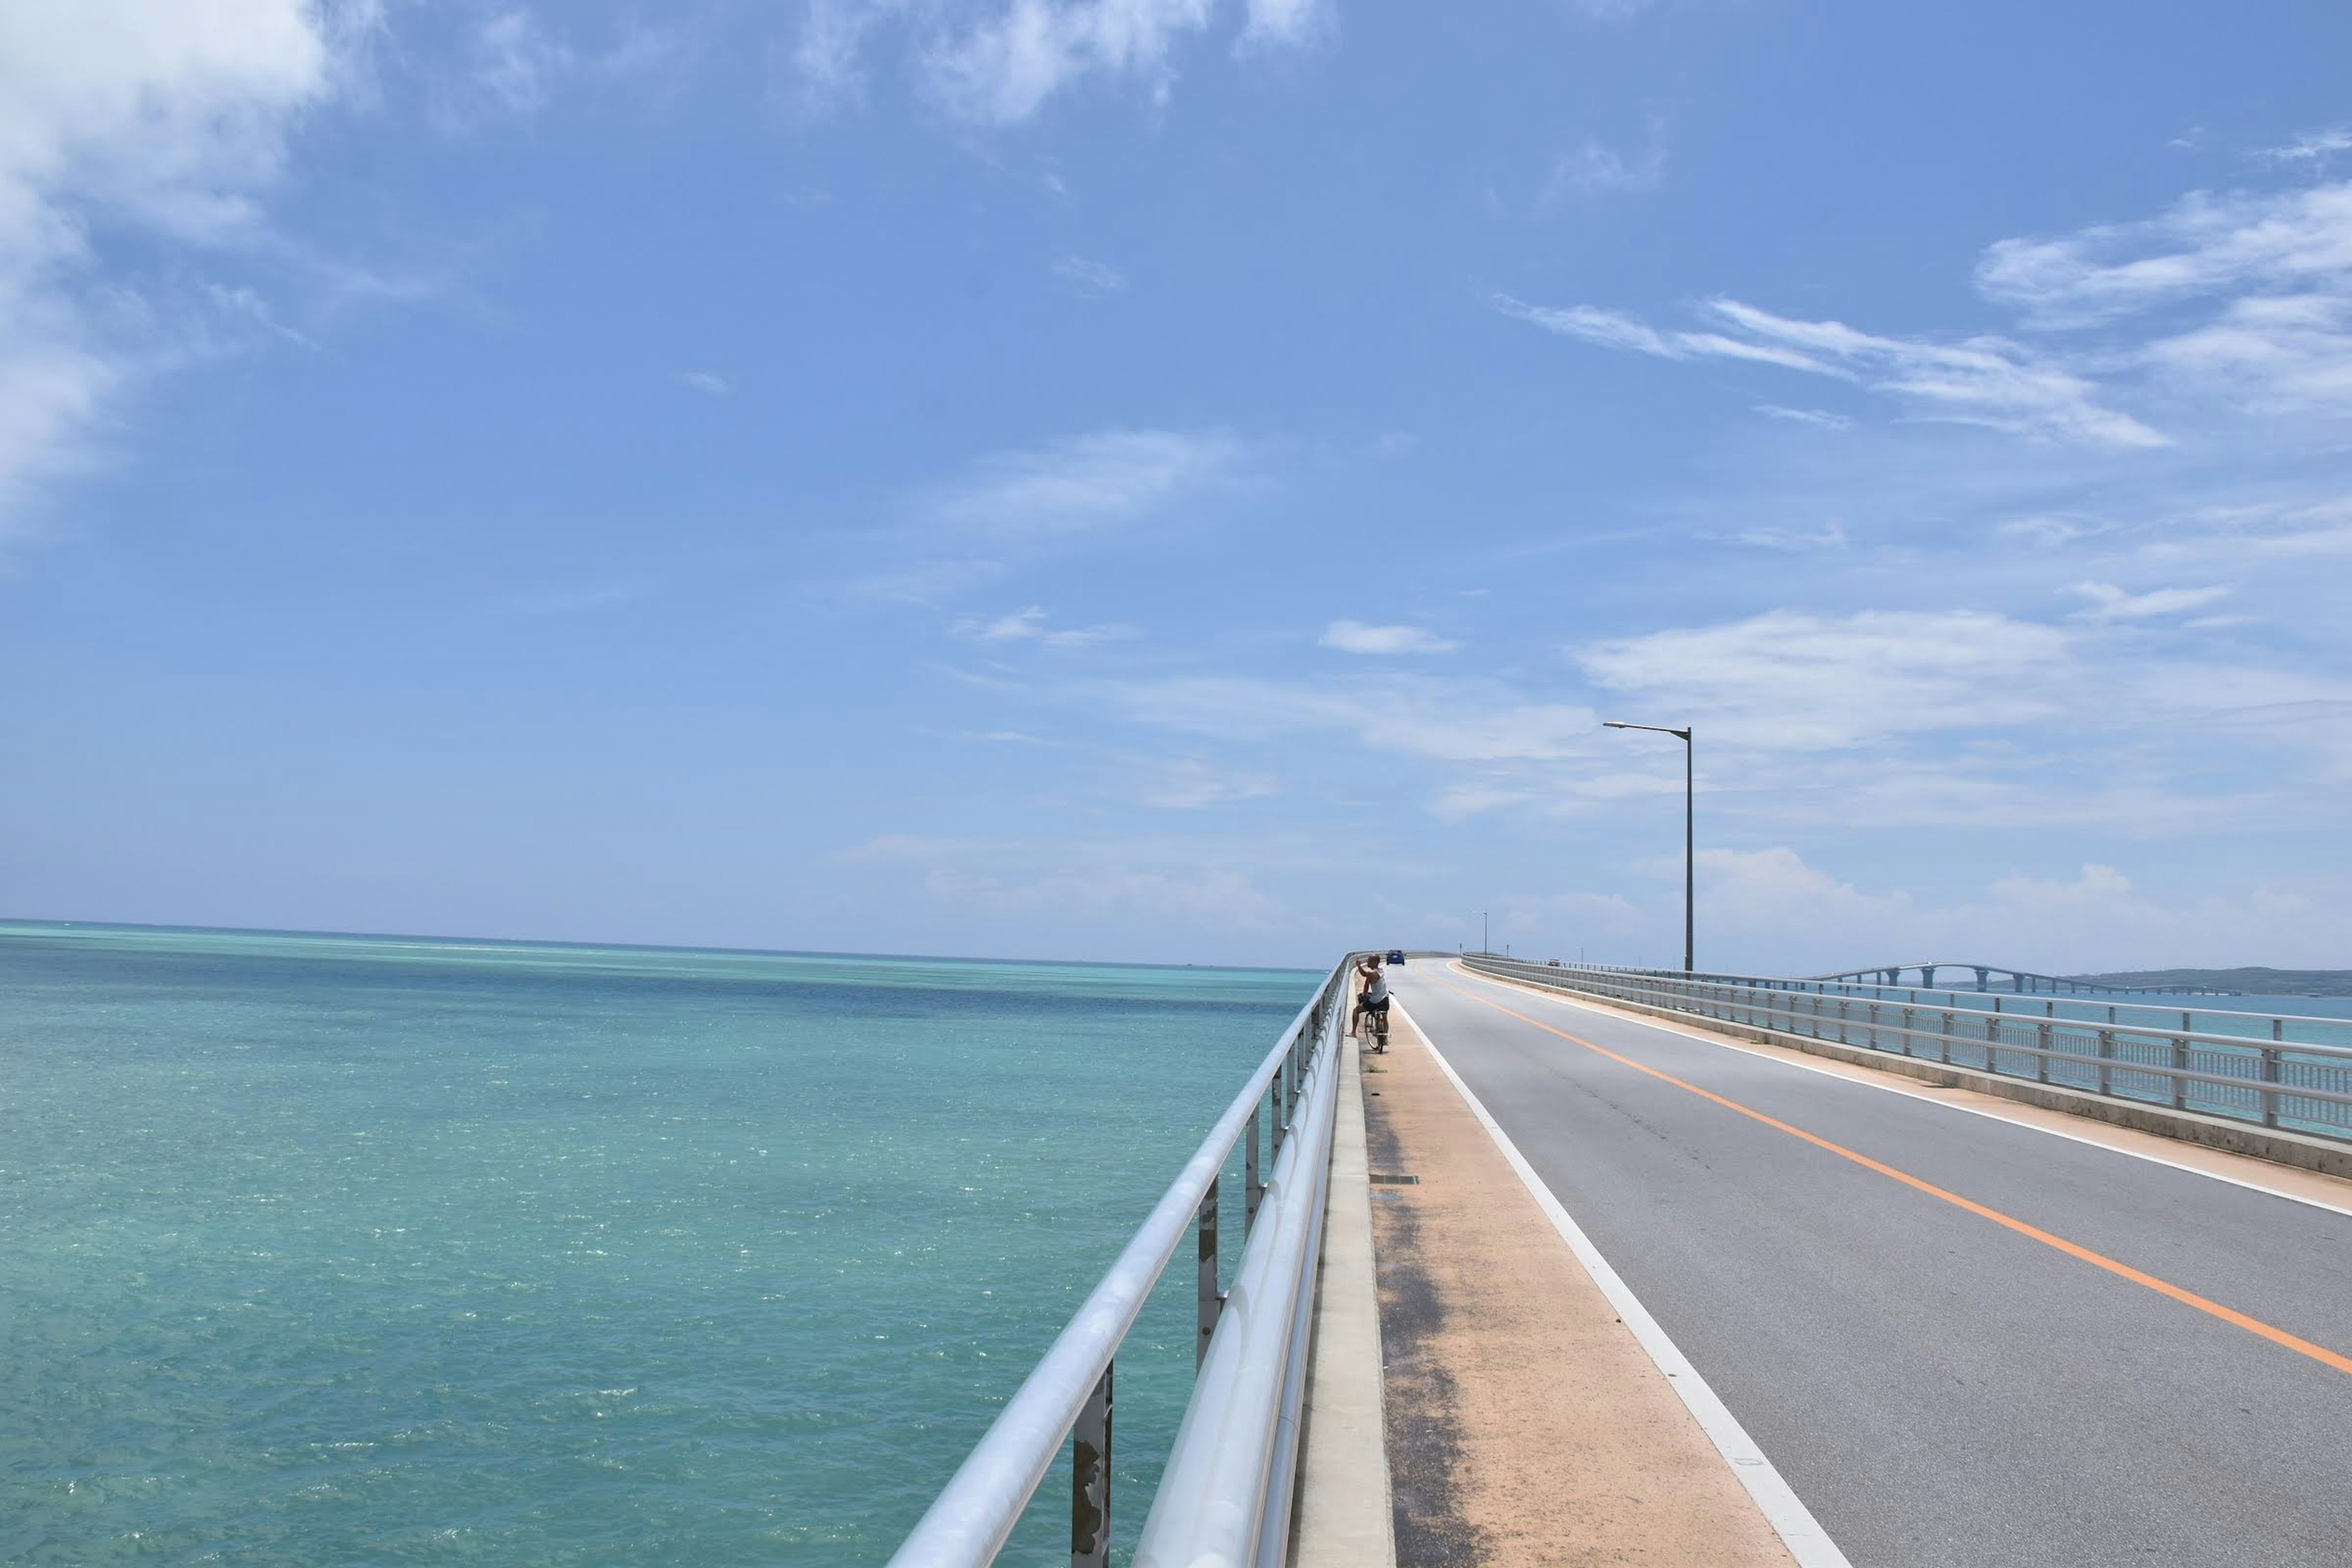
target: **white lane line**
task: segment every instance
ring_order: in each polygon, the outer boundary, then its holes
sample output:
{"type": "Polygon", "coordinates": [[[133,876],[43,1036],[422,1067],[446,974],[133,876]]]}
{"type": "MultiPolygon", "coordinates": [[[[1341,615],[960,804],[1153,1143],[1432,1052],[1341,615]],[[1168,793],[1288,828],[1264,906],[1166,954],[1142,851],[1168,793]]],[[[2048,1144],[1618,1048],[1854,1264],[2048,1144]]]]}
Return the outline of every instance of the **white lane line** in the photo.
{"type": "MultiPolygon", "coordinates": [[[[1675,1021],[1626,1016],[1607,1006],[1458,968],[1463,977],[1508,988],[1515,994],[1559,1004],[1580,1012],[1717,1047],[1793,1069],[1815,1073],[1845,1083],[1895,1094],[1916,1102],[1994,1121],[2004,1125],[2037,1132],[2352,1218],[2352,1208],[2252,1180],[2166,1158],[2159,1154],[2010,1114],[2000,1108],[1967,1104],[1907,1087],[1907,1081],[1871,1068],[1857,1066],[1854,1070],[1869,1076],[1853,1078],[1832,1066],[1790,1059],[1744,1042],[1675,1021]]],[[[1910,1059],[1887,1053],[1891,1059],[1910,1059]]],[[[1960,1092],[1978,1093],[1962,1086],[1960,1092]]]]}
{"type": "Polygon", "coordinates": [[[1801,1568],[1851,1568],[1851,1563],[1748,1434],[1591,1242],[1412,1015],[1392,996],[1392,1005],[1411,1023],[1434,1059],[1614,1310],[1665,1378],[1801,1568]]]}

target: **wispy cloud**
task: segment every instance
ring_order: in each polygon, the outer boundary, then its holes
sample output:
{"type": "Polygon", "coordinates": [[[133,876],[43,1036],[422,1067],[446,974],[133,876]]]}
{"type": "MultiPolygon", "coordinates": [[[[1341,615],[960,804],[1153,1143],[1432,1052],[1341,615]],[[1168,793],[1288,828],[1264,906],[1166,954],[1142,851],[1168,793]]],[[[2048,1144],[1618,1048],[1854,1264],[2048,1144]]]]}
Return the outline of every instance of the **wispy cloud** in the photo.
{"type": "Polygon", "coordinates": [[[677,372],[674,378],[679,384],[691,390],[713,396],[725,396],[734,390],[733,384],[727,378],[712,371],[700,369],[689,369],[677,372]]]}
{"type": "Polygon", "coordinates": [[[1296,47],[1321,41],[1337,30],[1337,11],[1333,0],[1244,0],[1244,26],[1235,46],[1236,53],[1279,47],[1296,47]]]}
{"type": "Polygon", "coordinates": [[[1868,611],[1839,616],[1779,610],[1735,622],[1602,641],[1576,653],[1577,664],[1601,688],[1645,698],[1653,710],[1704,722],[1710,731],[1744,742],[1832,749],[1920,731],[2022,724],[2060,711],[2061,695],[2074,684],[2075,662],[2068,636],[2054,628],[1982,611],[1868,611]]]}
{"type": "Polygon", "coordinates": [[[1129,920],[1141,916],[1181,931],[1223,937],[1237,930],[1253,932],[1272,929],[1283,912],[1250,879],[1267,863],[1260,854],[1208,855],[1196,841],[1097,840],[1065,836],[1040,838],[961,839],[890,833],[868,840],[840,857],[846,863],[895,870],[909,879],[914,896],[931,908],[953,911],[959,919],[1046,918],[1068,923],[1054,941],[1076,942],[1076,952],[1097,952],[1086,934],[1108,918],[1129,920]]]}
{"type": "Polygon", "coordinates": [[[1788,422],[1802,424],[1823,429],[1842,431],[1851,428],[1853,421],[1848,416],[1817,409],[1799,408],[1769,404],[1755,405],[1755,411],[1767,416],[1788,422]]]}
{"type": "Polygon", "coordinates": [[[2305,132],[2281,145],[2261,150],[2254,156],[2272,163],[2309,164],[2321,162],[2337,153],[2352,151],[2352,126],[2336,126],[2305,132]]]}
{"type": "Polygon", "coordinates": [[[529,5],[510,5],[488,10],[472,22],[467,36],[462,70],[437,82],[428,106],[431,122],[445,134],[462,135],[500,121],[526,121],[543,112],[566,83],[625,84],[643,93],[649,83],[679,79],[695,52],[686,32],[632,20],[601,46],[580,47],[553,30],[529,5]]]}
{"type": "Polygon", "coordinates": [[[2086,325],[2198,296],[2256,289],[2342,289],[2352,275],[2352,181],[2285,192],[2190,194],[2155,219],[2096,226],[2058,237],[2005,239],[1990,246],[1976,269],[1976,283],[1986,298],[2015,307],[2038,322],[2060,327],[2086,325]]]}
{"type": "Polygon", "coordinates": [[[532,11],[519,7],[493,13],[477,24],[472,41],[471,75],[480,91],[515,117],[528,117],[543,108],[552,93],[555,79],[575,62],[572,49],[548,33],[532,11]]]}
{"type": "Polygon", "coordinates": [[[1649,193],[1664,184],[1666,154],[1661,126],[1653,124],[1648,139],[1637,152],[1625,152],[1589,137],[1558,156],[1535,203],[1538,212],[1551,210],[1571,201],[1649,193]]]}
{"type": "Polygon", "coordinates": [[[1128,277],[1118,268],[1108,264],[1070,254],[1055,260],[1049,270],[1066,287],[1082,298],[1097,299],[1125,292],[1129,285],[1128,277]]]}
{"type": "Polygon", "coordinates": [[[1383,656],[1444,653],[1455,650],[1460,644],[1439,637],[1423,627],[1407,625],[1371,625],[1350,619],[1331,621],[1318,639],[1320,646],[1359,655],[1383,656]]]}
{"type": "MultiPolygon", "coordinates": [[[[1008,127],[1031,120],[1054,100],[1089,84],[1139,94],[1155,108],[1169,101],[1185,45],[1208,34],[1221,9],[1215,0],[943,0],[922,5],[908,0],[808,0],[786,58],[793,96],[806,111],[822,113],[862,97],[866,81],[865,53],[886,28],[909,37],[917,74],[929,94],[954,120],[982,127],[1008,127]]],[[[1246,0],[1233,51],[1241,57],[1310,46],[1330,33],[1335,18],[1328,0],[1246,0]]]]}
{"type": "Polygon", "coordinates": [[[1706,533],[1699,536],[1713,542],[1730,542],[1757,548],[1792,552],[1845,548],[1850,542],[1844,526],[1833,521],[1817,531],[1807,532],[1778,528],[1759,528],[1727,533],[1706,533]]]}
{"type": "Polygon", "coordinates": [[[514,614],[536,616],[556,616],[583,614],[640,600],[654,591],[655,584],[646,579],[629,579],[599,584],[532,589],[509,595],[499,603],[501,607],[514,614]]]}
{"type": "Polygon", "coordinates": [[[2134,620],[2181,614],[2205,606],[2227,595],[2231,591],[2227,585],[2158,589],[2135,595],[2115,584],[2087,581],[2074,584],[2069,591],[2092,602],[2076,615],[2082,618],[2102,621],[2134,620]]]}
{"type": "Polygon", "coordinates": [[[2006,339],[1988,334],[1950,342],[1866,333],[1836,321],[1790,319],[1735,300],[1717,298],[1702,308],[1724,331],[1659,331],[1628,315],[1591,306],[1545,307],[1497,295],[1494,306],[1506,315],[1589,343],[1673,360],[1718,358],[1754,363],[1853,382],[1909,404],[1916,416],[2095,447],[2145,447],[2167,445],[2167,437],[2129,416],[2101,405],[2091,383],[2055,362],[2006,339]]]}
{"type": "Polygon", "coordinates": [[[1275,780],[1264,774],[1234,771],[1201,758],[1131,756],[1121,759],[1129,789],[1137,803],[1155,809],[1196,811],[1276,794],[1275,780]]]}
{"type": "Polygon", "coordinates": [[[1235,478],[1249,456],[1246,445],[1229,432],[1153,429],[1112,429],[984,458],[967,480],[934,493],[928,505],[932,517],[953,527],[1003,537],[1033,538],[1074,534],[1135,521],[1206,487],[1235,478]]]}
{"type": "Polygon", "coordinates": [[[1042,606],[1034,605],[999,616],[961,617],[949,626],[952,634],[978,642],[1001,644],[1034,642],[1042,647],[1057,649],[1076,649],[1139,636],[1138,628],[1128,625],[1108,623],[1077,627],[1056,628],[1049,626],[1047,615],[1042,606]]]}

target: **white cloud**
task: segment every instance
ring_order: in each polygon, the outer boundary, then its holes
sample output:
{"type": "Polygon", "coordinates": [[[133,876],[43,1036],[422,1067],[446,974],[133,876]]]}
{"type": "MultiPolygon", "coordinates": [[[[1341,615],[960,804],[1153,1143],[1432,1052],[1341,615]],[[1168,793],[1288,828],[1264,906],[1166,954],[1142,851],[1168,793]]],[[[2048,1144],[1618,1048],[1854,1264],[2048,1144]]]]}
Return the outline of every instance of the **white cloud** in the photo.
{"type": "Polygon", "coordinates": [[[2112,864],[2084,863],[2070,877],[2011,871],[1957,902],[1938,905],[1905,891],[1869,892],[1807,863],[1790,847],[1757,850],[1707,849],[1698,855],[1703,943],[1750,954],[1747,962],[1770,973],[1820,973],[1844,966],[1934,959],[2011,963],[2051,973],[2255,963],[2290,965],[2332,962],[2323,902],[2299,889],[2263,886],[2168,901],[2145,892],[2112,864]],[[1802,926],[1792,929],[1787,915],[1792,908],[1807,911],[1802,926]]]}
{"type": "Polygon", "coordinates": [[[1245,0],[1245,22],[1235,49],[1241,53],[1266,47],[1300,47],[1326,38],[1337,26],[1336,10],[1330,0],[1245,0]]]}
{"type": "Polygon", "coordinates": [[[1128,756],[1122,760],[1128,771],[1131,795],[1138,804],[1156,809],[1193,811],[1274,795],[1276,784],[1265,775],[1235,772],[1198,758],[1128,756]]]}
{"type": "Polygon", "coordinates": [[[572,65],[574,57],[569,47],[549,35],[530,11],[518,7],[491,14],[478,24],[472,42],[471,68],[474,83],[486,96],[517,117],[527,117],[542,109],[551,94],[555,78],[572,65]]]}
{"type": "Polygon", "coordinates": [[[1227,432],[1112,429],[983,459],[971,479],[934,495],[929,508],[934,518],[951,526],[1003,535],[1034,537],[1077,533],[1137,519],[1202,488],[1235,476],[1248,453],[1244,443],[1227,432]]]}
{"type": "Polygon", "coordinates": [[[1598,721],[1590,707],[1528,702],[1496,683],[1391,676],[1341,681],[1289,682],[1246,677],[1190,677],[1093,683],[1075,689],[1131,722],[1235,742],[1264,741],[1311,731],[1350,734],[1370,749],[1446,763],[1482,763],[1565,759],[1591,754],[1599,735],[1598,721]]]}
{"type": "Polygon", "coordinates": [[[1921,731],[2021,724],[2057,713],[2074,666],[2069,637],[2057,629],[1978,611],[1867,611],[1838,617],[1781,610],[1714,626],[1669,630],[1593,644],[1575,656],[1589,677],[1603,688],[1642,698],[1644,712],[1665,715],[1656,722],[1697,723],[1703,734],[1776,749],[1833,749],[1921,731]]]}
{"type": "Polygon", "coordinates": [[[1792,552],[1844,548],[1850,542],[1842,523],[1832,521],[1816,532],[1801,532],[1789,529],[1765,528],[1747,530],[1728,534],[1701,534],[1701,538],[1717,542],[1737,543],[1757,548],[1792,552]]]}
{"type": "Polygon", "coordinates": [[[1965,423],[2091,447],[2143,447],[2165,445],[2167,438],[2133,417],[2101,406],[2091,384],[2059,364],[2004,338],[1987,335],[1949,342],[1873,335],[1836,322],[1790,319],[1727,298],[1709,300],[1704,310],[1734,332],[1659,331],[1629,316],[1588,306],[1542,307],[1498,295],[1494,303],[1502,312],[1551,331],[1603,346],[1669,359],[1728,358],[1852,381],[1910,403],[1920,418],[1965,423]]]}
{"type": "Polygon", "coordinates": [[[301,114],[328,97],[335,82],[335,27],[364,25],[364,15],[285,0],[186,0],[163,7],[135,0],[18,0],[0,9],[0,530],[7,529],[35,484],[92,461],[89,437],[116,394],[170,353],[156,342],[149,302],[121,284],[95,282],[106,261],[92,218],[103,217],[175,245],[217,246],[257,234],[260,197],[281,168],[287,137],[301,114]]]}
{"type": "Polygon", "coordinates": [[[786,91],[805,114],[819,115],[863,97],[866,79],[860,58],[866,36],[875,24],[899,7],[869,0],[808,0],[798,33],[788,54],[791,83],[786,91]]]}
{"type": "Polygon", "coordinates": [[[1570,200],[1649,193],[1663,186],[1667,155],[1658,128],[1654,126],[1648,142],[1638,152],[1628,154],[1590,137],[1558,157],[1535,204],[1538,211],[1549,210],[1570,200]]]}
{"type": "Polygon", "coordinates": [[[982,124],[1008,125],[1031,118],[1052,97],[1092,75],[1134,82],[1155,103],[1165,101],[1175,76],[1172,55],[1180,37],[1205,30],[1213,10],[1208,0],[1013,0],[1000,14],[968,26],[957,36],[937,37],[925,53],[932,88],[952,114],[982,124]]]}
{"type": "MultiPolygon", "coordinates": [[[[1031,120],[1052,101],[1089,83],[1138,92],[1154,107],[1167,103],[1178,73],[1179,56],[1188,41],[1206,34],[1221,8],[1218,0],[806,0],[799,28],[786,54],[791,94],[807,112],[822,113],[863,97],[866,78],[864,58],[876,35],[890,26],[913,38],[916,74],[929,96],[954,119],[981,126],[1007,127],[1031,120]]],[[[1234,52],[1244,56],[1309,46],[1328,35],[1336,22],[1329,0],[1246,0],[1234,52]]]]}
{"type": "Polygon", "coordinates": [[[2221,395],[2255,414],[2332,416],[2352,412],[2352,292],[2337,295],[2307,294],[2248,298],[2231,302],[2216,321],[2154,342],[2146,351],[2152,364],[2189,389],[2221,395]]]}
{"type": "Polygon", "coordinates": [[[1049,648],[1068,650],[1138,636],[1137,628],[1120,624],[1105,624],[1076,628],[1050,628],[1044,607],[1033,605],[995,617],[962,617],[950,625],[951,633],[982,643],[1034,642],[1049,648]]]}
{"type": "Polygon", "coordinates": [[[2077,614],[2084,618],[2105,621],[2139,619],[2180,614],[2210,605],[2231,592],[2226,585],[2194,588],[2168,588],[2134,595],[2114,584],[2087,581],[2074,584],[2070,591],[2091,600],[2090,605],[2077,614]]]}
{"type": "Polygon", "coordinates": [[[1058,258],[1050,268],[1053,275],[1081,298],[1097,299],[1124,292],[1129,284],[1126,275],[1118,269],[1107,264],[1072,255],[1058,258]]]}
{"type": "MultiPolygon", "coordinates": [[[[1190,843],[1163,846],[1149,842],[1095,842],[1074,839],[961,839],[887,834],[868,840],[840,857],[845,861],[896,870],[910,879],[915,896],[968,923],[1045,915],[1066,921],[1075,934],[1113,920],[1160,931],[1168,928],[1222,936],[1236,930],[1254,932],[1276,929],[1283,911],[1248,877],[1190,843]]],[[[1258,865],[1263,858],[1244,854],[1233,858],[1244,866],[1258,865]]]]}
{"type": "Polygon", "coordinates": [[[488,11],[472,23],[465,41],[464,72],[436,81],[429,104],[430,121],[444,133],[464,135],[492,121],[528,121],[544,110],[566,83],[628,84],[643,96],[649,83],[667,76],[674,86],[695,53],[689,35],[678,29],[627,21],[607,47],[583,48],[551,30],[536,11],[527,5],[510,5],[488,11]]]}
{"type": "Polygon", "coordinates": [[[2315,163],[2326,160],[2334,154],[2352,150],[2352,126],[2338,126],[2307,132],[2281,146],[2260,150],[2254,156],[2266,161],[2285,163],[2315,163]]]}
{"type": "Polygon", "coordinates": [[[732,393],[733,385],[730,380],[715,372],[698,369],[689,369],[677,372],[675,378],[678,384],[689,389],[713,396],[723,396],[732,393]]]}
{"type": "Polygon", "coordinates": [[[1331,621],[1318,640],[1321,646],[1360,655],[1391,655],[1451,652],[1459,647],[1459,643],[1440,637],[1423,628],[1411,626],[1374,626],[1350,619],[1331,621]]]}
{"type": "Polygon", "coordinates": [[[1977,269],[1977,285],[1988,298],[2019,308],[2039,321],[2060,326],[2089,324],[2194,296],[2253,289],[2342,288],[2352,277],[2352,181],[2281,193],[2190,194],[2158,217],[2139,222],[2093,226],[2059,238],[2007,238],[1990,247],[1977,269]]]}
{"type": "Polygon", "coordinates": [[[1756,412],[1779,420],[1807,425],[1824,429],[1842,431],[1851,428],[1853,422],[1850,417],[1822,410],[1799,408],[1766,404],[1755,405],[1756,412]]]}

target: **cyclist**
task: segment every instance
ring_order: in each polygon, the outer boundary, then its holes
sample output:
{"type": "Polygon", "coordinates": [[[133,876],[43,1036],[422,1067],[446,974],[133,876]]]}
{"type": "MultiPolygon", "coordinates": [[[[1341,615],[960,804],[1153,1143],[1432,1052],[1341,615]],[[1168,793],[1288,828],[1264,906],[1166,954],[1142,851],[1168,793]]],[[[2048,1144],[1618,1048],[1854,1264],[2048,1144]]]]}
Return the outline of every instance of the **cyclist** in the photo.
{"type": "Polygon", "coordinates": [[[1368,1016],[1377,1022],[1378,1050],[1385,1050],[1390,999],[1387,981],[1381,967],[1381,959],[1376,954],[1370,954],[1360,961],[1357,968],[1360,987],[1350,1024],[1352,1033],[1368,1016]]]}

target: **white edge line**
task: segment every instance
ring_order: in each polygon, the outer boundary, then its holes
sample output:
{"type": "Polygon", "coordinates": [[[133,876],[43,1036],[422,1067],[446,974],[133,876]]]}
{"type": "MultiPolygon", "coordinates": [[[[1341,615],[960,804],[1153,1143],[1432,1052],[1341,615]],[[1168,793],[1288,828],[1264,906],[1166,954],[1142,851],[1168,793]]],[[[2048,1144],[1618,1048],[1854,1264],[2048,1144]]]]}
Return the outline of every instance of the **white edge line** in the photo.
{"type": "Polygon", "coordinates": [[[1580,1262],[1753,1500],[1800,1568],[1853,1568],[1848,1560],[1769,1458],[1604,1258],[1398,998],[1391,1002],[1412,1025],[1441,1068],[1580,1262]]]}
{"type": "MultiPolygon", "coordinates": [[[[1673,1019],[1622,1016],[1603,1000],[1580,998],[1535,988],[1531,983],[1515,983],[1465,969],[1457,971],[1464,977],[1510,987],[1516,994],[1549,1001],[1583,1012],[1655,1030],[1858,1086],[1892,1093],[1914,1101],[1979,1117],[2218,1182],[2352,1218],[2352,1209],[2235,1175],[2180,1162],[2068,1130],[2014,1117],[1999,1109],[1965,1104],[1907,1087],[1911,1080],[1861,1064],[1847,1064],[1868,1077],[1851,1077],[1822,1063],[1792,1060],[1756,1046],[1673,1019]]],[[[2214,1152],[2242,1159],[2259,1158],[2217,1148],[2214,1152]]],[[[1894,1060],[1921,1060],[1889,1052],[1882,1053],[1894,1060]]],[[[1962,1084],[1961,1092],[1983,1094],[1962,1084]]],[[[2126,1132],[2139,1131],[2108,1124],[2126,1132]]],[[[1849,1045],[1845,1049],[1868,1049],[1849,1045]]]]}

